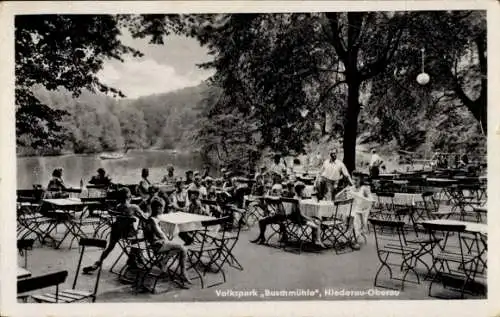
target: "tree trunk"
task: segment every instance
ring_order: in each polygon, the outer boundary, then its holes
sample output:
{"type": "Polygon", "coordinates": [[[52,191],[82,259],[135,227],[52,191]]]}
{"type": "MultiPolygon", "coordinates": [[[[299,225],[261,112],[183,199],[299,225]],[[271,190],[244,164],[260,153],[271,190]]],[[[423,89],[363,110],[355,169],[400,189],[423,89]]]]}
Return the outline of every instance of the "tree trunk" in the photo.
{"type": "Polygon", "coordinates": [[[355,170],[356,164],[356,143],[358,123],[358,117],[360,112],[359,95],[360,83],[358,78],[353,78],[348,81],[348,95],[347,108],[344,125],[344,130],[343,145],[344,155],[343,160],[350,174],[355,170]]]}

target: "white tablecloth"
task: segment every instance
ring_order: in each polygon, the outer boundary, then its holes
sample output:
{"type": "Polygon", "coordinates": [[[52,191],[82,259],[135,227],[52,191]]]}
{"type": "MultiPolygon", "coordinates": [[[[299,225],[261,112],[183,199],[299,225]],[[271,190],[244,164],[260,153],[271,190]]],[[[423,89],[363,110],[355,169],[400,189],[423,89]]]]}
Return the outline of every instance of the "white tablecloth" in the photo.
{"type": "Polygon", "coordinates": [[[394,198],[383,196],[377,196],[376,202],[384,204],[390,204],[394,203],[394,205],[405,206],[412,206],[416,205],[416,203],[424,201],[421,193],[395,193],[394,198]]]}
{"type": "MultiPolygon", "coordinates": [[[[325,200],[318,201],[314,199],[307,199],[299,201],[299,207],[303,215],[310,217],[316,217],[318,218],[327,217],[327,218],[335,216],[336,207],[333,201],[329,201],[325,200]]],[[[351,208],[351,204],[347,205],[339,205],[338,208],[339,208],[338,212],[337,217],[343,218],[347,218],[351,208]]]]}
{"type": "Polygon", "coordinates": [[[479,233],[485,235],[487,235],[487,224],[464,221],[455,220],[447,219],[438,219],[434,220],[428,220],[421,222],[424,223],[434,224],[441,225],[465,225],[466,227],[465,231],[469,232],[474,233],[479,233]]]}
{"type": "Polygon", "coordinates": [[[314,191],[314,186],[312,185],[307,185],[306,187],[305,185],[304,192],[304,196],[307,197],[311,197],[314,191]]]}
{"type": "Polygon", "coordinates": [[[182,212],[174,212],[176,213],[163,214],[158,216],[159,222],[160,220],[160,225],[165,234],[171,239],[179,233],[182,232],[193,231],[203,229],[202,222],[209,220],[214,220],[217,218],[210,216],[200,215],[182,212]]]}

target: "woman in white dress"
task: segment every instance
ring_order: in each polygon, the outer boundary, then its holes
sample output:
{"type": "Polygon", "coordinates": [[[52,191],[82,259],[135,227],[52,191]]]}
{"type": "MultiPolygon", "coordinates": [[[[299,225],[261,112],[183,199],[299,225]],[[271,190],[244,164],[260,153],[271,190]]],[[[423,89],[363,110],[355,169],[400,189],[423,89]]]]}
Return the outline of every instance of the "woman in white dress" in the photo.
{"type": "Polygon", "coordinates": [[[352,198],[353,200],[352,212],[353,218],[353,227],[356,241],[353,245],[353,249],[360,249],[361,247],[359,242],[362,241],[366,244],[367,240],[368,226],[368,219],[371,208],[374,201],[371,194],[369,186],[363,184],[362,174],[353,172],[353,181],[354,185],[347,187],[336,196],[336,199],[341,199],[352,198]]]}
{"type": "Polygon", "coordinates": [[[365,245],[367,241],[367,236],[368,231],[368,219],[371,208],[374,201],[371,195],[370,188],[369,186],[363,184],[362,175],[356,174],[353,179],[354,185],[350,187],[349,192],[350,195],[353,199],[353,207],[354,223],[353,221],[355,237],[358,244],[363,237],[365,245]]]}

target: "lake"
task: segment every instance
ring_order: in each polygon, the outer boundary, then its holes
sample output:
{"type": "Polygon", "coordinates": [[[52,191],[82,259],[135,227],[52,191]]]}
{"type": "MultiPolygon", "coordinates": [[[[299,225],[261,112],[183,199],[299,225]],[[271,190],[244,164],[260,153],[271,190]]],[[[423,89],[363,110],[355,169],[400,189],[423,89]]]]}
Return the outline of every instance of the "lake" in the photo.
{"type": "Polygon", "coordinates": [[[99,154],[81,155],[73,155],[38,157],[21,157],[17,158],[17,185],[19,189],[31,189],[33,184],[40,184],[46,187],[54,169],[59,167],[63,168],[63,179],[70,186],[78,187],[82,178],[86,184],[95,173],[99,167],[103,167],[114,182],[127,184],[138,183],[141,177],[141,168],[150,168],[150,180],[153,182],[159,181],[166,173],[166,167],[170,164],[174,166],[176,176],[184,176],[185,171],[190,169],[197,170],[201,170],[203,164],[199,154],[187,153],[174,153],[170,151],[151,150],[137,151],[128,151],[126,158],[121,159],[111,160],[103,160],[99,158],[99,154]]]}

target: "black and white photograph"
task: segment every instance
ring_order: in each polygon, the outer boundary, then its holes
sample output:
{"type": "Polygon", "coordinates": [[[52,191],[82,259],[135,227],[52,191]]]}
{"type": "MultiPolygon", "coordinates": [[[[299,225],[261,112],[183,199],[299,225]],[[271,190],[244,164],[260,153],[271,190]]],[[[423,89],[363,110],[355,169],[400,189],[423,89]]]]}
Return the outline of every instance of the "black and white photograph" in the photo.
{"type": "Polygon", "coordinates": [[[487,8],[476,9],[364,10],[319,10],[313,6],[287,12],[284,2],[281,9],[252,12],[185,11],[97,13],[71,12],[16,13],[12,18],[13,76],[11,108],[15,119],[15,157],[1,169],[12,169],[9,197],[15,195],[15,211],[5,207],[1,212],[16,215],[16,249],[13,237],[1,244],[15,249],[17,272],[16,306],[20,311],[29,304],[107,303],[310,302],[435,300],[488,300],[488,105],[488,67],[487,8]]]}

